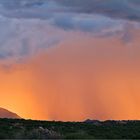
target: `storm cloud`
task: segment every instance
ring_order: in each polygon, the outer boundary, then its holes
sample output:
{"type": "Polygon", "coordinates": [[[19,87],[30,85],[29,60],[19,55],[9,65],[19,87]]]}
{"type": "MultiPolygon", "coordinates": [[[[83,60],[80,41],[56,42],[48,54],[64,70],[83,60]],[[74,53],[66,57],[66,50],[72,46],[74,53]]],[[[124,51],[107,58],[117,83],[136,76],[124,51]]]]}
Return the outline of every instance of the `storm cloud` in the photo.
{"type": "Polygon", "coordinates": [[[27,57],[33,55],[41,49],[45,49],[56,45],[75,32],[79,32],[87,35],[104,37],[119,34],[122,38],[122,40],[126,43],[130,42],[132,38],[131,32],[127,31],[126,26],[131,28],[140,28],[139,22],[140,16],[139,12],[140,2],[139,0],[103,0],[105,1],[99,0],[82,0],[9,0],[0,0],[0,54],[0,60],[3,61],[6,59],[13,59],[17,61],[22,60],[27,57]]]}

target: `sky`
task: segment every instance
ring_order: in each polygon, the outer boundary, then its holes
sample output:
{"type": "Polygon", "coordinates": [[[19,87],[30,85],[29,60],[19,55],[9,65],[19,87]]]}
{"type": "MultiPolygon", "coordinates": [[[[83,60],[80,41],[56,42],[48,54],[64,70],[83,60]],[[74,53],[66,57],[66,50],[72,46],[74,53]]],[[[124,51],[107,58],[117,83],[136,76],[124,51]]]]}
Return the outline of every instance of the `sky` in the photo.
{"type": "Polygon", "coordinates": [[[86,119],[110,120],[131,120],[140,119],[140,59],[140,1],[138,0],[51,0],[0,0],[0,106],[16,113],[20,116],[27,119],[48,120],[75,121],[82,121],[86,119]]]}

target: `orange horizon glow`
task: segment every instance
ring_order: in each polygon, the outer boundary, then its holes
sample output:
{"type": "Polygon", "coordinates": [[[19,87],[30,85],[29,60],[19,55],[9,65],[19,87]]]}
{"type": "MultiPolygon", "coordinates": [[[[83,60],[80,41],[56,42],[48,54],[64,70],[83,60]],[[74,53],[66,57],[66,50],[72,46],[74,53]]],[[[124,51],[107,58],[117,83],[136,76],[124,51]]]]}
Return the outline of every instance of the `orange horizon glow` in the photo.
{"type": "Polygon", "coordinates": [[[0,67],[0,94],[0,106],[16,113],[20,116],[27,119],[48,120],[78,121],[84,120],[89,118],[94,119],[106,120],[110,119],[121,120],[136,120],[140,119],[140,108],[139,110],[140,102],[139,103],[140,95],[140,67],[139,44],[140,44],[138,31],[134,31],[133,34],[134,38],[131,44],[124,43],[119,36],[103,37],[105,38],[88,36],[86,38],[83,34],[77,33],[75,39],[66,40],[62,43],[43,52],[31,58],[23,64],[14,64],[11,70],[7,71],[0,67]]]}

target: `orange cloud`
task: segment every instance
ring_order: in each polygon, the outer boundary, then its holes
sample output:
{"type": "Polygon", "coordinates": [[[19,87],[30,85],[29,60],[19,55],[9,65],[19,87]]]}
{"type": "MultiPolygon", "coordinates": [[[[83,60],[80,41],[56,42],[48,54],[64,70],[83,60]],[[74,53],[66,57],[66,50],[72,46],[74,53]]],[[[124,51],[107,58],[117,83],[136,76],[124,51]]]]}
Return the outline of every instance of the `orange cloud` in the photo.
{"type": "Polygon", "coordinates": [[[90,36],[78,33],[76,34],[74,40],[72,37],[60,44],[30,59],[27,63],[15,65],[13,69],[10,72],[0,71],[1,80],[0,85],[1,85],[0,92],[0,105],[12,110],[26,118],[57,120],[83,120],[88,118],[99,119],[140,119],[139,98],[140,100],[140,87],[139,85],[140,81],[139,64],[140,60],[139,53],[139,38],[138,40],[139,32],[135,31],[131,33],[135,38],[128,44],[122,41],[120,36],[105,37],[103,38],[90,36]]]}

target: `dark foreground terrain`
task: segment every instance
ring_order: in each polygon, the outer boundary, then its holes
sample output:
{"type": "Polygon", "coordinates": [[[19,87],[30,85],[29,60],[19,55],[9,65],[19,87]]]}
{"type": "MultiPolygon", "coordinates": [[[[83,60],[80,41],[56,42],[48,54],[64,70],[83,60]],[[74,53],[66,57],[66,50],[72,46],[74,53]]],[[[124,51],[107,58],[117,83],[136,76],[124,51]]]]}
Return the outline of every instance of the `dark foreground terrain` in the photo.
{"type": "Polygon", "coordinates": [[[140,121],[104,121],[106,122],[94,121],[88,120],[84,122],[59,122],[51,121],[53,122],[43,121],[22,120],[6,119],[0,119],[0,138],[3,139],[15,139],[17,138],[22,139],[26,138],[33,139],[45,139],[49,138],[53,139],[57,138],[82,139],[82,138],[89,139],[99,139],[97,138],[104,139],[110,139],[108,138],[117,139],[128,139],[126,138],[133,139],[140,139],[140,121]]]}

